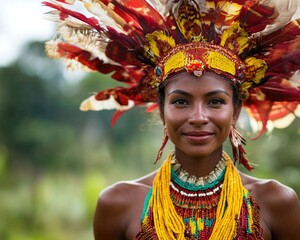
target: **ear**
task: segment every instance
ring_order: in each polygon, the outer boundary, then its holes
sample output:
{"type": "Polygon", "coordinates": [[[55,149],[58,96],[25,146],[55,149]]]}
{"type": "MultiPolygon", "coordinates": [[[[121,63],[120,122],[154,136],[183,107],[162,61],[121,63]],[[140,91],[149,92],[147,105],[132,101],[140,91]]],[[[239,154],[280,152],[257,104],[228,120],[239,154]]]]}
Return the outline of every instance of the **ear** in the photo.
{"type": "Polygon", "coordinates": [[[163,124],[164,125],[165,125],[164,114],[164,106],[162,104],[158,104],[158,107],[159,115],[163,124]]]}
{"type": "Polygon", "coordinates": [[[237,106],[236,106],[234,110],[233,123],[235,125],[238,119],[242,108],[242,104],[241,103],[237,106]]]}

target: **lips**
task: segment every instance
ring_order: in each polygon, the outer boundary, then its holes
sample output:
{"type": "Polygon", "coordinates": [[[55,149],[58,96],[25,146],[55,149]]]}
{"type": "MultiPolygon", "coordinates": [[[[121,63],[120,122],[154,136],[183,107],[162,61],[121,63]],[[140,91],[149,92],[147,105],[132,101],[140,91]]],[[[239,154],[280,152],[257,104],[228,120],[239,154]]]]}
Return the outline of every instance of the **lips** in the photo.
{"type": "Polygon", "coordinates": [[[212,132],[206,131],[190,131],[188,132],[184,132],[183,135],[189,142],[198,143],[204,143],[210,139],[211,139],[214,134],[212,132]]]}

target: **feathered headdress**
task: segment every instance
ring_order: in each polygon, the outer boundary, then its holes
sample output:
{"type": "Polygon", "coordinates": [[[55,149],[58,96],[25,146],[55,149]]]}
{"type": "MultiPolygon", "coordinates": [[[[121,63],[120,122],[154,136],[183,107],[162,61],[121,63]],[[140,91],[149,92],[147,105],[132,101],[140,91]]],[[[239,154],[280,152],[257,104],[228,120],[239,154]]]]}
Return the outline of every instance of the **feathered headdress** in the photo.
{"type": "Polygon", "coordinates": [[[291,21],[292,16],[297,8],[297,0],[148,0],[55,0],[42,2],[55,10],[46,14],[53,20],[59,22],[56,37],[45,45],[49,57],[64,59],[70,68],[75,68],[79,65],[89,70],[111,75],[112,79],[128,84],[128,88],[120,87],[101,91],[85,100],[81,105],[81,110],[117,109],[113,123],[122,112],[138,105],[148,106],[148,111],[157,105],[157,86],[167,78],[169,74],[185,69],[189,72],[199,76],[207,69],[231,79],[238,85],[244,108],[250,117],[261,126],[258,137],[265,131],[268,123],[274,123],[275,127],[284,127],[290,124],[293,119],[300,114],[300,19],[291,21]],[[80,12],[76,7],[81,7],[80,12]]]}

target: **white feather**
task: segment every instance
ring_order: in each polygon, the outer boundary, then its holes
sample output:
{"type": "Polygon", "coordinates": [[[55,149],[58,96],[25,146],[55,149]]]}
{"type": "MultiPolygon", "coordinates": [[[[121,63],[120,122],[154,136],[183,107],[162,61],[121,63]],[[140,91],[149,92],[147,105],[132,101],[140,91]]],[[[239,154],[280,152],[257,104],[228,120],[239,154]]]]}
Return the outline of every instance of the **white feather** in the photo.
{"type": "Polygon", "coordinates": [[[299,0],[264,0],[260,2],[262,3],[266,3],[268,7],[269,6],[275,6],[276,10],[276,14],[278,14],[278,16],[275,21],[275,22],[267,26],[261,33],[263,35],[267,35],[273,32],[282,27],[291,20],[297,9],[299,0]]]}
{"type": "Polygon", "coordinates": [[[79,29],[75,28],[65,25],[61,25],[58,29],[58,31],[61,35],[62,40],[75,45],[86,51],[90,52],[92,56],[91,55],[91,60],[95,58],[96,58],[100,59],[104,61],[104,63],[109,63],[115,65],[120,65],[120,64],[112,60],[105,55],[105,50],[107,46],[108,39],[106,37],[99,33],[88,29],[79,29]]]}
{"type": "Polygon", "coordinates": [[[120,22],[116,22],[114,16],[112,15],[116,15],[113,11],[109,11],[109,7],[108,7],[103,4],[101,6],[100,2],[101,3],[100,1],[87,0],[83,0],[85,8],[95,17],[99,20],[99,24],[103,27],[104,27],[108,26],[113,28],[120,33],[124,33],[122,26],[122,23],[120,26],[120,22]],[[103,8],[105,7],[106,9],[103,8]]]}
{"type": "Polygon", "coordinates": [[[126,111],[135,106],[134,101],[130,100],[128,101],[128,105],[121,105],[117,102],[113,96],[110,96],[110,98],[106,100],[102,100],[100,101],[95,99],[95,95],[93,95],[82,102],[80,106],[80,110],[83,111],[93,110],[95,111],[117,109],[116,110],[126,111]]]}
{"type": "Polygon", "coordinates": [[[298,72],[297,70],[291,78],[290,78],[288,82],[292,87],[300,89],[300,70],[298,70],[298,72]]]}
{"type": "MultiPolygon", "coordinates": [[[[294,113],[291,113],[277,120],[273,120],[272,123],[273,124],[275,128],[279,128],[280,129],[288,127],[294,120],[296,118],[294,113]]],[[[299,109],[300,111],[300,108],[299,109]]]]}
{"type": "Polygon", "coordinates": [[[166,17],[166,2],[169,0],[149,0],[148,3],[157,10],[160,14],[162,16],[166,17]]]}

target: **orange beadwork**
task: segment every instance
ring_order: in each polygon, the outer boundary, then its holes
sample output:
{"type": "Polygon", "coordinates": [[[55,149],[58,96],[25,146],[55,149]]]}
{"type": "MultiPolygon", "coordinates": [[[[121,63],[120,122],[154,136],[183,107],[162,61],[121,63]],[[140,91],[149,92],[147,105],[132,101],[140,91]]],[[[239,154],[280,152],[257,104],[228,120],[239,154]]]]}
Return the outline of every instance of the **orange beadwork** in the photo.
{"type": "Polygon", "coordinates": [[[189,73],[191,73],[195,75],[196,76],[200,77],[202,74],[205,68],[205,66],[203,62],[199,60],[195,60],[190,62],[185,66],[186,71],[189,73]]]}

